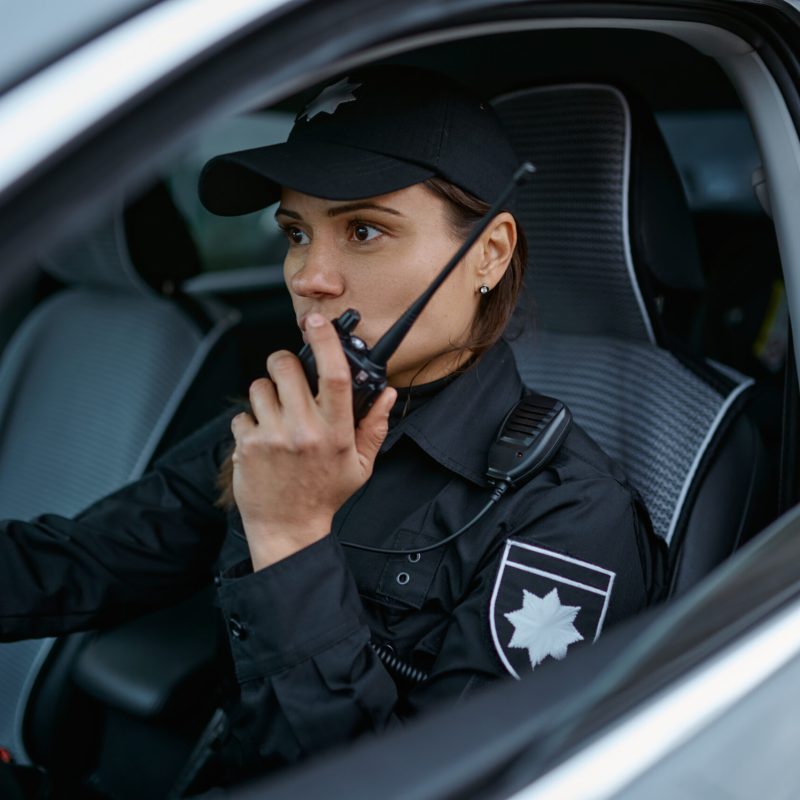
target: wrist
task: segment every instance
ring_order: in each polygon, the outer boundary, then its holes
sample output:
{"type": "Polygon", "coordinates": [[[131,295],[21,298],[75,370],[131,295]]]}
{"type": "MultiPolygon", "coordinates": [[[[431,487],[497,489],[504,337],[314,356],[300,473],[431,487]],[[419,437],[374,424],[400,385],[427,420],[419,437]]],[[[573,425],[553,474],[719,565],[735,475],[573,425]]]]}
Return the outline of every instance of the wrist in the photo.
{"type": "Polygon", "coordinates": [[[332,520],[319,520],[305,524],[301,527],[293,525],[281,526],[244,524],[244,531],[247,539],[254,571],[267,567],[294,554],[325,537],[330,532],[332,520]]]}

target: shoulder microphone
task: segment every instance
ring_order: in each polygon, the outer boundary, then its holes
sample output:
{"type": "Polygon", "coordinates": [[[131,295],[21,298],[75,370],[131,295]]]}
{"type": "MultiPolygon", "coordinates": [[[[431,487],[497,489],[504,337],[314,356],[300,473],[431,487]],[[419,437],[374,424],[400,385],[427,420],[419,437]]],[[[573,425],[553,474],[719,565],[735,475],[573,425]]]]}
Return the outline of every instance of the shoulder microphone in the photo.
{"type": "MultiPolygon", "coordinates": [[[[514,173],[508,185],[426,290],[411,305],[380,339],[371,350],[361,338],[352,333],[362,317],[356,309],[348,309],[333,322],[342,344],[352,374],[353,404],[354,419],[356,423],[367,413],[377,397],[387,387],[386,366],[388,361],[398,348],[408,332],[433,295],[485,230],[491,221],[501,210],[515,188],[535,172],[534,166],[529,162],[523,162],[514,173]]],[[[317,370],[314,356],[310,346],[306,343],[298,354],[313,395],[317,395],[318,387],[317,370]]]]}

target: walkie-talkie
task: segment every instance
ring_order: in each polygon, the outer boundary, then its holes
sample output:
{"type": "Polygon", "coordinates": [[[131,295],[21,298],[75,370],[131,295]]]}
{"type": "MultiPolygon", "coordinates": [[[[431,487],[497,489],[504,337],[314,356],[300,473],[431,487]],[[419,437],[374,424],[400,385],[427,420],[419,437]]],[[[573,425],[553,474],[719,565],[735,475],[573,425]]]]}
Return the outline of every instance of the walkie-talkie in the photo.
{"type": "MultiPolygon", "coordinates": [[[[351,370],[352,378],[354,419],[356,423],[365,416],[376,399],[387,386],[386,369],[387,362],[399,347],[409,330],[432,296],[500,211],[517,185],[523,182],[535,172],[533,165],[525,161],[515,172],[506,188],[479,222],[431,284],[370,350],[364,341],[352,332],[361,320],[359,312],[350,308],[332,322],[341,340],[343,349],[351,370]]],[[[318,388],[317,370],[314,355],[309,345],[305,344],[298,354],[313,394],[316,395],[318,388]]]]}

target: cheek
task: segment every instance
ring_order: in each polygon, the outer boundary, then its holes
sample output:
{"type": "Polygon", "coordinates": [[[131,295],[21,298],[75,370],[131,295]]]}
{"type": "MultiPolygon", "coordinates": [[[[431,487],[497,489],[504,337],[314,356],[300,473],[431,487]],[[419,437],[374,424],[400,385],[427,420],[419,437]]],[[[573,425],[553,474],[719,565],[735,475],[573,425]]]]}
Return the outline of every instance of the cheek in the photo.
{"type": "Polygon", "coordinates": [[[468,338],[478,307],[478,299],[473,290],[468,271],[462,265],[455,270],[433,296],[426,307],[409,332],[397,356],[396,366],[401,367],[413,363],[423,363],[431,357],[450,351],[468,338]]]}
{"type": "Polygon", "coordinates": [[[284,281],[291,292],[291,281],[294,275],[298,272],[301,267],[300,261],[295,251],[289,250],[283,260],[283,273],[284,281]]]}
{"type": "MultiPolygon", "coordinates": [[[[463,329],[464,324],[472,320],[477,307],[475,291],[475,257],[473,253],[468,253],[446,279],[433,296],[423,315],[426,322],[432,322],[434,317],[439,320],[460,326],[459,330],[463,329]]],[[[443,260],[444,264],[452,253],[451,249],[443,260]]]]}
{"type": "Polygon", "coordinates": [[[477,308],[477,299],[471,287],[471,282],[465,278],[465,271],[459,270],[450,276],[433,297],[420,318],[421,326],[428,337],[449,343],[462,341],[471,328],[477,308]]]}
{"type": "Polygon", "coordinates": [[[430,252],[423,242],[409,246],[399,247],[374,259],[353,261],[347,273],[347,303],[361,311],[363,320],[358,331],[364,338],[373,344],[427,288],[435,277],[447,257],[439,264],[439,254],[430,252]]]}
{"type": "MultiPolygon", "coordinates": [[[[427,328],[438,323],[446,325],[472,318],[474,308],[471,302],[472,294],[472,282],[467,260],[463,260],[451,273],[433,295],[417,323],[421,327],[427,328]]],[[[458,245],[448,239],[433,246],[423,246],[415,253],[416,259],[405,261],[409,265],[414,265],[396,275],[394,283],[396,295],[404,298],[403,310],[429,287],[452,256],[458,245]]]]}

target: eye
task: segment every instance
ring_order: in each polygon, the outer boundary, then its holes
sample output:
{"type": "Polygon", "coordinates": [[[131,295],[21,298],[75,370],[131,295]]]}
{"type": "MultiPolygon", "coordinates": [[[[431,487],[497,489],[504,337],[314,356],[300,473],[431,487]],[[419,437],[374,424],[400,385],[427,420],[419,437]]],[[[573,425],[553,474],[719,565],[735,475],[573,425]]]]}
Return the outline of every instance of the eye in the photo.
{"type": "Polygon", "coordinates": [[[289,226],[280,226],[284,234],[292,245],[305,245],[309,243],[310,239],[306,233],[301,229],[295,226],[287,225],[289,226]]]}
{"type": "Polygon", "coordinates": [[[359,242],[368,242],[382,235],[382,231],[371,225],[359,222],[356,222],[351,225],[351,238],[359,242]]]}

